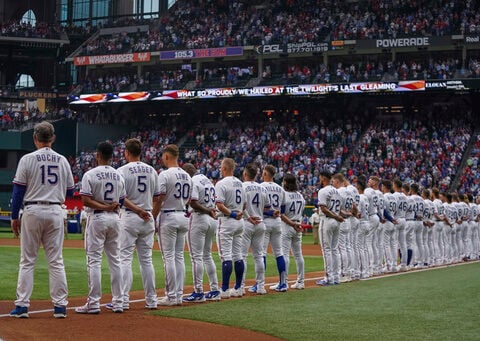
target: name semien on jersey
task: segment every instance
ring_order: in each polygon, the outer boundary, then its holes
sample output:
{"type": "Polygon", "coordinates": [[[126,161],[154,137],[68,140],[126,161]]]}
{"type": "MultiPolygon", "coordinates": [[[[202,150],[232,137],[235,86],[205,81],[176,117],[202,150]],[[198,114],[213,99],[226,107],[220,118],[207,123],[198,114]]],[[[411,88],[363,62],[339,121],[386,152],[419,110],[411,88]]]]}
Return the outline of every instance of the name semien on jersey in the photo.
{"type": "Polygon", "coordinates": [[[112,180],[119,181],[120,179],[120,177],[118,173],[110,172],[101,172],[95,174],[98,180],[112,180]]]}

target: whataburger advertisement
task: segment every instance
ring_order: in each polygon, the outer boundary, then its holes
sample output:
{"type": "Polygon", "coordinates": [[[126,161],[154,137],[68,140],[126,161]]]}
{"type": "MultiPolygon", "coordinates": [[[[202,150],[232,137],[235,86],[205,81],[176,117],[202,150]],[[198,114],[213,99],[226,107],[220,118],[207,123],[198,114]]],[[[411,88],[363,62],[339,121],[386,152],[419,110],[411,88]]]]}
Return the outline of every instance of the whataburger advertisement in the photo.
{"type": "Polygon", "coordinates": [[[116,94],[112,93],[104,94],[88,94],[70,98],[70,104],[90,104],[112,102],[124,102],[145,101],[150,100],[154,101],[169,100],[192,99],[207,99],[218,98],[241,97],[275,96],[284,95],[319,95],[333,93],[354,93],[387,92],[425,91],[425,81],[419,80],[417,81],[385,82],[366,82],[339,84],[317,84],[290,86],[276,85],[278,86],[263,86],[247,88],[215,88],[200,90],[174,90],[142,92],[125,92],[116,94]]]}
{"type": "Polygon", "coordinates": [[[136,53],[120,54],[104,55],[86,56],[74,57],[74,65],[77,66],[93,65],[100,64],[108,64],[127,63],[142,62],[146,62],[150,61],[151,56],[150,52],[146,52],[142,53],[136,53]]]}

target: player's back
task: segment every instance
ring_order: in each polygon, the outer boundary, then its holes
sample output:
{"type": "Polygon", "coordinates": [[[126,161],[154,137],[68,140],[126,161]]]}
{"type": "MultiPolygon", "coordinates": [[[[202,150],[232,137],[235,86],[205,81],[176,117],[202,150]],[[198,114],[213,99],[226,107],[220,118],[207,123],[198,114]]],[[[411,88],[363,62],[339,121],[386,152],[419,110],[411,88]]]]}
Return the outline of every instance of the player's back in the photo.
{"type": "Polygon", "coordinates": [[[151,210],[153,207],[153,196],[159,195],[160,191],[158,175],[153,167],[140,161],[134,161],[136,162],[131,162],[117,169],[117,170],[122,176],[125,182],[125,188],[128,199],[138,206],[146,210],[151,210]]]}
{"type": "Polygon", "coordinates": [[[282,204],[284,200],[285,195],[285,191],[284,190],[281,186],[274,182],[262,182],[261,184],[266,190],[273,210],[280,210],[282,204]]]}
{"type": "Polygon", "coordinates": [[[72,189],[74,185],[70,167],[65,157],[59,154],[50,148],[42,148],[25,155],[21,158],[14,181],[15,184],[26,186],[26,190],[24,198],[24,202],[33,201],[40,201],[64,203],[67,189],[72,189]]]}
{"type": "Polygon", "coordinates": [[[215,208],[215,188],[213,184],[208,177],[203,174],[197,174],[192,177],[193,188],[192,191],[191,199],[198,201],[204,206],[208,208],[215,208]]]}
{"type": "Polygon", "coordinates": [[[162,210],[173,210],[178,211],[185,210],[186,206],[191,195],[192,181],[189,174],[179,167],[172,167],[159,173],[160,190],[160,194],[165,194],[164,204],[163,202],[162,210]]]}
{"type": "Polygon", "coordinates": [[[303,212],[305,207],[305,200],[303,196],[298,192],[285,192],[285,203],[284,201],[285,209],[281,211],[283,211],[285,215],[293,221],[301,221],[303,212]]]}
{"type": "Polygon", "coordinates": [[[216,201],[221,203],[230,210],[243,211],[243,206],[245,199],[244,197],[243,184],[239,179],[233,176],[228,176],[219,181],[215,186],[216,201]]]}
{"type": "Polygon", "coordinates": [[[250,216],[263,218],[263,214],[264,208],[271,206],[268,199],[267,193],[264,187],[257,183],[252,181],[248,181],[243,183],[244,194],[245,194],[246,209],[250,216]]]}
{"type": "Polygon", "coordinates": [[[102,203],[109,204],[115,202],[119,202],[125,195],[125,187],[123,178],[112,166],[102,165],[92,169],[85,173],[82,182],[82,187],[80,194],[92,197],[95,200],[102,203]]]}

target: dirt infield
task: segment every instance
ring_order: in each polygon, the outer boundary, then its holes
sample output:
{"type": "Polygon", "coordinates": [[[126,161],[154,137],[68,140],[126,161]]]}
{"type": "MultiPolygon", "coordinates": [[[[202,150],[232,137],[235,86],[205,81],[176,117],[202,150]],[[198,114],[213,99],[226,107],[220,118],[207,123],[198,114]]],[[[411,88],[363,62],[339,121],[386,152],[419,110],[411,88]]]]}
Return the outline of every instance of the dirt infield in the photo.
{"type": "MultiPolygon", "coordinates": [[[[259,341],[272,340],[278,340],[277,338],[264,334],[243,329],[196,321],[169,318],[150,315],[145,309],[143,301],[130,303],[130,310],[120,314],[115,314],[103,307],[100,315],[82,315],[74,313],[72,307],[85,304],[85,298],[69,298],[69,308],[66,319],[54,319],[50,300],[32,301],[30,311],[41,311],[37,313],[30,313],[29,319],[19,319],[7,317],[0,317],[0,338],[6,341],[23,340],[121,340],[144,339],[148,338],[174,340],[210,340],[219,339],[259,341]]],[[[303,245],[304,255],[321,255],[318,245],[303,245]]],[[[13,307],[13,298],[9,301],[0,301],[0,315],[7,314],[13,307]]],[[[83,240],[66,240],[63,246],[68,248],[83,247],[83,240]]],[[[0,239],[0,245],[19,245],[19,239],[0,239]]],[[[144,296],[142,290],[131,294],[132,301],[141,300],[144,296]]],[[[307,273],[306,278],[313,278],[321,276],[321,272],[307,273]]],[[[102,298],[103,303],[110,301],[111,296],[105,294],[102,298]]],[[[276,282],[277,278],[267,278],[265,282],[270,283],[276,282]]],[[[182,309],[182,307],[161,307],[158,309],[182,309]]],[[[306,281],[306,286],[315,286],[314,281],[306,281]]],[[[163,289],[156,290],[160,297],[164,295],[163,289]]],[[[193,291],[192,287],[186,287],[185,292],[193,291]]],[[[270,296],[282,293],[268,292],[270,296]]],[[[248,286],[254,281],[247,281],[248,286]]],[[[248,293],[244,299],[252,295],[248,293]]],[[[289,279],[294,281],[294,275],[289,279]]],[[[214,302],[206,304],[217,304],[214,302]]]]}

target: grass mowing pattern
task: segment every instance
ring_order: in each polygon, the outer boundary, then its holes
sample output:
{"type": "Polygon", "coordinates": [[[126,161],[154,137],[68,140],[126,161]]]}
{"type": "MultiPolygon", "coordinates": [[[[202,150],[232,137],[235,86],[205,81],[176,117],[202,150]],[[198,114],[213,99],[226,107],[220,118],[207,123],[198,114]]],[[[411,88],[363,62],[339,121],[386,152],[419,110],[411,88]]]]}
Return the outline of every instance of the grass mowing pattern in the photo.
{"type": "Polygon", "coordinates": [[[477,318],[479,310],[478,297],[480,290],[480,264],[476,263],[429,271],[409,273],[400,276],[343,284],[339,286],[313,288],[301,291],[290,290],[285,294],[273,294],[245,299],[231,299],[212,304],[201,304],[175,309],[161,310],[154,313],[164,316],[191,319],[240,327],[265,333],[289,340],[311,340],[315,339],[344,340],[479,340],[480,330],[477,318]]]}
{"type": "MultiPolygon", "coordinates": [[[[88,295],[88,288],[85,251],[83,249],[65,248],[63,252],[69,292],[69,297],[84,296],[88,295]]],[[[0,300],[14,300],[16,291],[18,271],[18,267],[20,256],[20,248],[12,246],[0,246],[0,261],[2,265],[0,269],[0,300]]],[[[40,248],[34,275],[34,284],[33,293],[31,299],[49,299],[48,278],[48,268],[43,250],[43,248],[40,248]]],[[[162,257],[160,251],[153,250],[153,262],[156,274],[156,284],[158,289],[165,288],[165,281],[162,257]]],[[[323,270],[323,258],[318,256],[316,257],[305,257],[305,271],[308,272],[323,270]]],[[[102,287],[103,293],[110,293],[110,280],[107,260],[105,254],[102,261],[102,287]]],[[[139,266],[137,258],[135,253],[133,261],[133,274],[134,278],[132,290],[143,290],[139,266]]],[[[277,269],[275,260],[271,254],[267,258],[267,267],[266,276],[277,276],[277,269]]],[[[191,263],[188,252],[185,255],[186,272],[185,281],[185,285],[192,285],[192,278],[191,263]]],[[[247,278],[255,278],[254,265],[252,257],[248,257],[247,278]]],[[[217,266],[217,273],[221,281],[221,270],[220,261],[218,256],[215,252],[213,256],[217,266]]],[[[295,271],[295,263],[292,257],[290,262],[292,271],[295,271]]],[[[209,284],[205,274],[204,280],[204,284],[209,284]]],[[[163,296],[163,290],[157,292],[163,296]]],[[[207,285],[204,289],[208,289],[207,285]]]]}

